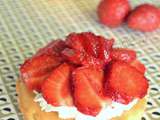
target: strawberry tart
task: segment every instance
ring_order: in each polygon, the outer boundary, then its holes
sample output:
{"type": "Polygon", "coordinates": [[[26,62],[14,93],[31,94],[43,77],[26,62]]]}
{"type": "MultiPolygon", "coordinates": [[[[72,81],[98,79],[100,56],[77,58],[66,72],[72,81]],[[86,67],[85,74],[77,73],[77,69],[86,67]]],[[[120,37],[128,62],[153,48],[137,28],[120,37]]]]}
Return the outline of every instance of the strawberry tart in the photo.
{"type": "Polygon", "coordinates": [[[67,36],[65,41],[61,40],[55,40],[51,42],[43,48],[39,49],[37,53],[23,63],[20,68],[20,78],[17,82],[16,86],[18,95],[18,100],[20,109],[23,114],[25,120],[139,120],[144,112],[146,103],[146,98],[149,84],[144,75],[146,68],[141,62],[137,60],[135,51],[130,49],[122,48],[113,48],[114,40],[112,39],[107,39],[101,36],[96,35],[90,32],[83,32],[81,33],[72,33],[67,36]]]}

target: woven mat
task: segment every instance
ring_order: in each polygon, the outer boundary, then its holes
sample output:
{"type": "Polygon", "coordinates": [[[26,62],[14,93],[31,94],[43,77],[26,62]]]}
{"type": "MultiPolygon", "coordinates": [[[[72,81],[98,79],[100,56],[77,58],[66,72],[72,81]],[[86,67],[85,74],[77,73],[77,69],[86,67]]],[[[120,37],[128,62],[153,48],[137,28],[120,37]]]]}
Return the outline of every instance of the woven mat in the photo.
{"type": "MultiPolygon", "coordinates": [[[[160,30],[155,31],[151,33],[146,33],[136,32],[131,30],[125,25],[115,29],[111,29],[98,24],[98,19],[96,13],[96,7],[99,1],[100,0],[0,0],[0,120],[22,120],[22,115],[19,110],[17,106],[16,94],[15,89],[15,81],[17,80],[19,73],[18,69],[20,64],[23,63],[24,59],[34,54],[37,49],[43,46],[50,41],[57,38],[64,38],[68,33],[73,32],[91,31],[97,34],[103,35],[109,38],[116,38],[116,46],[122,47],[127,47],[135,49],[138,53],[138,58],[146,65],[147,69],[146,77],[147,77],[150,83],[150,92],[146,111],[142,119],[143,120],[160,120],[160,30]]],[[[160,5],[160,0],[132,0],[133,7],[144,2],[147,2],[160,5]]]]}

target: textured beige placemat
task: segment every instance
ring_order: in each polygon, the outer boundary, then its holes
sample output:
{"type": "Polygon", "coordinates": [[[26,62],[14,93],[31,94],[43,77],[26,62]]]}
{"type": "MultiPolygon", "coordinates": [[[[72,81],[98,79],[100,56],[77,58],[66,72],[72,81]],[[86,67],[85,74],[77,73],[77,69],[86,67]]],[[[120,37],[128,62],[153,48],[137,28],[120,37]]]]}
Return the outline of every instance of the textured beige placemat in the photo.
{"type": "MultiPolygon", "coordinates": [[[[90,31],[106,36],[108,38],[114,37],[116,40],[116,45],[135,49],[138,53],[139,59],[146,65],[148,70],[146,75],[150,82],[150,97],[147,106],[147,110],[142,120],[160,120],[160,30],[155,31],[151,33],[146,33],[136,32],[129,29],[124,25],[116,29],[111,29],[98,24],[98,20],[96,14],[96,7],[99,0],[0,0],[0,120],[22,120],[22,116],[18,109],[17,105],[15,87],[15,81],[17,78],[19,73],[18,72],[19,65],[23,62],[25,58],[30,57],[37,49],[53,39],[62,38],[71,32],[75,32],[90,31]]],[[[160,0],[129,0],[133,3],[132,5],[134,6],[144,2],[148,2],[153,3],[160,6],[160,0]]]]}

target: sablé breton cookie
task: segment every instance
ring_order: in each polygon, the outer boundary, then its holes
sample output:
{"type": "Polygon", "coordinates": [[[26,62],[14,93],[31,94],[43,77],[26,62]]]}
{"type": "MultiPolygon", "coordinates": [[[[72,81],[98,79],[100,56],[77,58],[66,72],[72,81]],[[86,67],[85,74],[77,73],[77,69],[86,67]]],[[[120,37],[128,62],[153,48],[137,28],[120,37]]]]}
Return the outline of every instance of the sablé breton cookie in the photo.
{"type": "Polygon", "coordinates": [[[18,95],[19,107],[23,115],[25,120],[140,120],[143,113],[144,113],[146,102],[146,97],[149,85],[147,80],[144,75],[145,71],[145,66],[141,62],[137,60],[135,51],[130,49],[122,48],[114,48],[113,46],[114,40],[105,39],[104,37],[96,35],[90,32],[83,32],[81,33],[72,33],[67,36],[65,41],[59,40],[55,40],[51,42],[46,46],[42,48],[34,55],[22,64],[20,70],[20,78],[17,82],[16,86],[18,95]]]}

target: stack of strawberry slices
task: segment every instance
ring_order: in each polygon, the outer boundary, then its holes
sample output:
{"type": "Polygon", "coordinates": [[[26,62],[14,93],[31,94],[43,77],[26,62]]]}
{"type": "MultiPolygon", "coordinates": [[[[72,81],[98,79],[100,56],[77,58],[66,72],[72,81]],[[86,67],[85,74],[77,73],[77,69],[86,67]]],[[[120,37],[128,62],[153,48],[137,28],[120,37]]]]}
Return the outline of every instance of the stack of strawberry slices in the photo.
{"type": "Polygon", "coordinates": [[[47,103],[52,105],[56,107],[61,106],[75,106],[82,113],[87,115],[96,116],[100,112],[102,108],[104,103],[109,104],[109,101],[113,101],[124,104],[128,104],[135,99],[140,99],[144,97],[147,93],[148,85],[148,81],[144,76],[145,70],[145,66],[141,62],[137,60],[135,51],[133,50],[122,48],[113,48],[114,39],[108,40],[101,36],[98,36],[90,32],[84,32],[82,33],[72,33],[67,36],[65,41],[59,40],[55,40],[50,43],[45,47],[41,49],[32,57],[25,61],[25,63],[21,66],[20,70],[21,74],[21,78],[29,90],[34,91],[40,92],[43,96],[47,103]]]}

